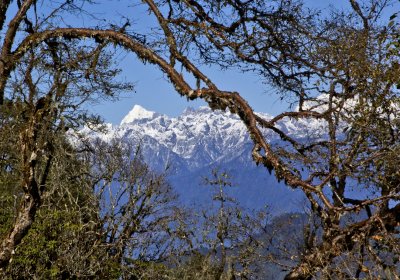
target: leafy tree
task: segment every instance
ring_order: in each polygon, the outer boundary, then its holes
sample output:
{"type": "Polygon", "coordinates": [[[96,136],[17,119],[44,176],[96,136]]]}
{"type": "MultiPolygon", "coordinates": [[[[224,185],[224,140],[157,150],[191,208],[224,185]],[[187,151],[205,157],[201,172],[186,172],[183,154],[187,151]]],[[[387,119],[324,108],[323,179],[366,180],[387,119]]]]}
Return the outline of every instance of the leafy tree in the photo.
{"type": "MultiPolygon", "coordinates": [[[[85,113],[80,106],[84,103],[101,97],[112,98],[120,91],[131,89],[131,85],[114,80],[118,73],[111,63],[109,51],[103,51],[103,46],[83,46],[76,42],[62,43],[56,38],[44,40],[33,48],[25,48],[24,52],[14,63],[11,71],[1,78],[4,82],[1,87],[0,109],[2,126],[2,137],[10,137],[2,142],[2,173],[13,178],[2,180],[1,186],[8,189],[10,194],[17,198],[13,222],[7,234],[3,239],[0,252],[0,267],[6,267],[16,247],[28,232],[32,224],[43,199],[48,192],[47,186],[50,172],[55,163],[54,154],[60,147],[57,143],[58,134],[64,135],[66,130],[78,127],[85,123],[94,125],[98,120],[85,113]]],[[[19,30],[18,25],[23,23],[33,28],[26,16],[27,9],[32,5],[33,1],[17,1],[20,11],[8,25],[9,32],[3,36],[2,52],[2,64],[0,72],[7,68],[5,60],[11,59],[11,48],[20,41],[15,37],[18,32],[31,34],[33,30],[19,30]]],[[[50,18],[40,24],[48,26],[50,18]]]]}
{"type": "Polygon", "coordinates": [[[68,279],[76,277],[94,278],[95,277],[116,278],[118,265],[111,259],[107,258],[106,246],[101,242],[102,230],[98,215],[98,208],[90,182],[87,178],[89,167],[76,157],[74,150],[68,143],[67,139],[57,139],[59,145],[53,154],[53,164],[48,176],[46,195],[42,197],[42,203],[36,214],[36,218],[26,237],[16,249],[12,256],[12,260],[2,277],[6,279],[25,279],[29,278],[44,279],[68,279]]]}
{"type": "MultiPolygon", "coordinates": [[[[129,279],[133,277],[153,279],[158,274],[167,270],[161,262],[171,255],[184,250],[186,243],[181,241],[179,233],[183,229],[180,225],[181,214],[175,205],[175,198],[163,175],[154,173],[143,162],[137,149],[131,151],[134,146],[114,139],[110,144],[93,139],[81,148],[87,150],[76,154],[77,147],[72,146],[66,138],[61,137],[56,140],[57,146],[54,151],[52,168],[50,169],[46,185],[47,189],[46,195],[42,197],[42,204],[36,214],[36,219],[26,236],[13,253],[11,262],[2,277],[6,279],[24,279],[28,278],[49,279],[68,279],[76,277],[118,279],[129,279]]],[[[15,201],[4,201],[5,210],[14,206],[15,201]]],[[[9,227],[9,220],[0,229],[9,227]]],[[[12,221],[14,216],[2,216],[12,221]]]]}

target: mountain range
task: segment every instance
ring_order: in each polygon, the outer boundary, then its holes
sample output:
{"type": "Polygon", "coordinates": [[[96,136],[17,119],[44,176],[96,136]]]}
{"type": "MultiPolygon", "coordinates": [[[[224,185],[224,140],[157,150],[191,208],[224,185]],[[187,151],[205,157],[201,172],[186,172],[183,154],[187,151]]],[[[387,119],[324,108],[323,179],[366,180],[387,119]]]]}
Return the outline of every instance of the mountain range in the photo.
{"type": "MultiPolygon", "coordinates": [[[[249,209],[257,209],[268,207],[274,215],[298,210],[304,207],[304,198],[300,191],[291,189],[283,184],[278,182],[273,175],[269,174],[265,168],[255,165],[251,158],[252,143],[245,127],[237,116],[229,112],[213,111],[207,107],[202,107],[198,109],[188,108],[178,117],[171,117],[144,109],[144,108],[136,104],[131,111],[125,116],[119,125],[108,125],[108,132],[100,137],[107,139],[118,137],[138,144],[145,160],[153,170],[162,171],[167,170],[168,180],[178,194],[182,203],[190,205],[206,205],[212,202],[213,195],[216,191],[216,186],[206,186],[204,177],[210,178],[212,170],[216,169],[220,172],[226,172],[232,185],[225,190],[227,195],[233,198],[242,206],[249,209]]],[[[280,129],[291,135],[298,135],[302,133],[301,137],[316,137],[318,125],[294,123],[289,119],[279,124],[280,129]]],[[[280,140],[276,136],[267,131],[266,136],[269,142],[280,140]]],[[[266,114],[259,114],[266,118],[271,118],[266,114]]]]}

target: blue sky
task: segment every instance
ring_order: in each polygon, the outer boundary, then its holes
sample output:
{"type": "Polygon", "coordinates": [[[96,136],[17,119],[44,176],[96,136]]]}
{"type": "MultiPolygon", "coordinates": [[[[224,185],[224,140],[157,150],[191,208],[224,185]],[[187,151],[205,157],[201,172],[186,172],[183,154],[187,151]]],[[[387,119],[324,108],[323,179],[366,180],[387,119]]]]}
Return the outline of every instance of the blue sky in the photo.
{"type": "MultiPolygon", "coordinates": [[[[103,102],[90,107],[93,111],[100,114],[106,121],[115,124],[119,124],[122,119],[131,109],[135,104],[139,104],[147,109],[172,116],[178,116],[187,106],[196,107],[206,104],[202,101],[187,101],[185,97],[179,96],[160,71],[154,65],[144,65],[131,54],[127,54],[122,51],[117,57],[117,61],[120,65],[123,71],[122,76],[127,80],[135,83],[135,92],[122,95],[119,101],[113,102],[103,102]]],[[[247,73],[243,73],[234,70],[222,71],[218,68],[203,68],[204,71],[221,89],[238,91],[242,96],[246,98],[255,111],[268,113],[274,115],[289,107],[289,105],[281,102],[278,95],[255,74],[247,73]]],[[[116,24],[121,22],[121,16],[135,10],[132,8],[126,9],[126,1],[103,1],[102,5],[98,5],[98,11],[100,18],[103,14],[103,9],[106,8],[107,12],[114,11],[115,20],[116,24]],[[124,7],[124,10],[118,10],[118,7],[124,7]]],[[[345,9],[349,7],[348,0],[306,0],[306,6],[314,8],[324,9],[331,5],[338,9],[345,9]]],[[[151,18],[144,10],[143,13],[136,13],[137,25],[151,25],[151,18]]]]}

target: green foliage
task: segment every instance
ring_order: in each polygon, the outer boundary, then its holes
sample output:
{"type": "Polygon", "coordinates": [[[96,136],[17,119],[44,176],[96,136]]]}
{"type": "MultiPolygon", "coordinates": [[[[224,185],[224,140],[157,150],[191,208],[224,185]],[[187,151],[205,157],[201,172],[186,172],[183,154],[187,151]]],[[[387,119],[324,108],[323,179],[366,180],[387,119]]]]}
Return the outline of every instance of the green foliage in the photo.
{"type": "Polygon", "coordinates": [[[8,231],[11,227],[13,222],[14,214],[15,209],[13,209],[13,204],[14,206],[15,199],[12,195],[8,194],[6,190],[0,188],[0,191],[2,195],[0,197],[0,238],[4,237],[8,232],[8,231]]]}
{"type": "Polygon", "coordinates": [[[90,223],[83,223],[83,214],[79,211],[69,209],[63,210],[57,210],[47,209],[39,211],[37,219],[26,238],[18,247],[7,271],[6,278],[15,279],[27,279],[33,276],[37,279],[61,279],[90,278],[118,279],[120,272],[120,265],[111,258],[107,258],[107,252],[104,247],[99,246],[99,239],[100,231],[90,223]]]}
{"type": "Polygon", "coordinates": [[[70,213],[63,211],[56,211],[52,212],[46,211],[39,211],[36,222],[23,242],[18,248],[13,258],[12,264],[9,268],[9,272],[12,278],[27,278],[31,275],[36,275],[43,279],[58,279],[63,269],[58,259],[59,249],[65,238],[76,234],[81,226],[78,224],[72,224],[70,219],[80,213],[70,213]]]}
{"type": "Polygon", "coordinates": [[[191,254],[186,262],[172,271],[173,279],[183,279],[187,280],[192,279],[206,280],[211,279],[219,279],[215,277],[217,277],[219,273],[219,266],[217,262],[213,261],[209,255],[202,254],[196,251],[191,254]]]}

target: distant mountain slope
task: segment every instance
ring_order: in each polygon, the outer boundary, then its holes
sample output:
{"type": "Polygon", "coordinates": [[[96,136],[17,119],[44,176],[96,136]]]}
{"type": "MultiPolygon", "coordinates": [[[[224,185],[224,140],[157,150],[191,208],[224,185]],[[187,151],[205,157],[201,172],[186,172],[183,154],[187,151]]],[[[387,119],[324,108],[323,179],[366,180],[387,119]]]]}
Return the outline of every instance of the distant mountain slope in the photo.
{"type": "MultiPolygon", "coordinates": [[[[186,109],[179,117],[175,118],[149,111],[136,104],[131,111],[124,118],[119,126],[110,127],[110,133],[102,137],[109,138],[117,135],[140,145],[145,160],[151,167],[157,170],[163,170],[169,165],[169,179],[185,204],[210,204],[213,191],[211,186],[203,186],[204,177],[210,175],[213,168],[228,172],[231,176],[234,187],[230,188],[229,194],[236,198],[242,205],[248,208],[259,208],[269,204],[275,214],[295,210],[302,207],[302,195],[300,191],[292,190],[280,183],[262,167],[256,167],[251,158],[251,152],[252,144],[246,129],[237,116],[228,112],[212,111],[208,108],[202,107],[196,110],[191,108],[186,109]]],[[[291,133],[296,133],[296,127],[290,121],[280,124],[282,129],[291,133]]],[[[277,137],[266,132],[267,141],[280,141],[277,137]]]]}

